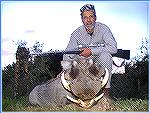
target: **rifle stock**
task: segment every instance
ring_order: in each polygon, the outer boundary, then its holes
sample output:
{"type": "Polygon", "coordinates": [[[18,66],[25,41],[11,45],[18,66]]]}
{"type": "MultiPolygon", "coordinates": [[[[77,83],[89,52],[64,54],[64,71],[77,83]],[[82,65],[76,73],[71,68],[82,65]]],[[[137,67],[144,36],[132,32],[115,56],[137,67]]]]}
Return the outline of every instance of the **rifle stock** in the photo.
{"type": "Polygon", "coordinates": [[[117,53],[116,54],[112,54],[113,57],[117,57],[129,60],[130,58],[130,50],[126,50],[118,49],[117,53]]]}

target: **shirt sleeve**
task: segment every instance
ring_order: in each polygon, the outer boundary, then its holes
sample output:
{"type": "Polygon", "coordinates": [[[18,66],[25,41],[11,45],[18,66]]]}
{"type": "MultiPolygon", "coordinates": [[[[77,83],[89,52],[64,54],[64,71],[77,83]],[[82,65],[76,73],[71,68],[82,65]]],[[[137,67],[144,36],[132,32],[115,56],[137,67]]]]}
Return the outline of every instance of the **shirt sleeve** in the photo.
{"type": "Polygon", "coordinates": [[[113,54],[117,53],[117,43],[114,37],[113,36],[113,35],[110,29],[108,28],[107,27],[103,35],[104,45],[103,47],[99,47],[91,48],[92,52],[93,55],[97,55],[103,52],[110,52],[108,53],[113,54]]]}
{"type": "MultiPolygon", "coordinates": [[[[78,48],[77,40],[77,36],[78,36],[76,31],[74,31],[71,35],[69,42],[65,50],[65,51],[69,51],[78,49],[77,46],[78,48]]],[[[64,55],[63,56],[63,60],[70,61],[72,61],[76,55],[72,54],[66,54],[64,55]]]]}

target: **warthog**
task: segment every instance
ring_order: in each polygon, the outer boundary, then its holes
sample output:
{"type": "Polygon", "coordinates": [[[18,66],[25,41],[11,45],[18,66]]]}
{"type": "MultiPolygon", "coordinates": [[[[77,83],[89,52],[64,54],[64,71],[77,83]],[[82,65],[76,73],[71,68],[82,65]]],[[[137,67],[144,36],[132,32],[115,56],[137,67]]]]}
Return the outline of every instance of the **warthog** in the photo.
{"type": "Polygon", "coordinates": [[[106,84],[108,80],[109,76],[109,74],[108,69],[106,69],[96,66],[91,59],[81,59],[83,60],[78,60],[70,62],[66,61],[62,61],[61,63],[63,67],[63,71],[55,78],[50,80],[46,83],[41,85],[36,86],[31,92],[29,96],[29,100],[31,104],[35,105],[44,106],[50,106],[57,105],[55,106],[65,105],[69,102],[70,103],[75,103],[84,108],[89,108],[93,106],[102,98],[104,94],[102,90],[103,88],[106,84]]]}

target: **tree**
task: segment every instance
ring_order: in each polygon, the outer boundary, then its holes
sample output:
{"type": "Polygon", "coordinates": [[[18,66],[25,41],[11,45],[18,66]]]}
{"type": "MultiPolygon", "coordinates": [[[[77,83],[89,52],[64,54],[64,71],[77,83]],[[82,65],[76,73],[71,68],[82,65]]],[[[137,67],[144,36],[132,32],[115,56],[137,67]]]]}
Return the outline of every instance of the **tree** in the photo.
{"type": "Polygon", "coordinates": [[[14,82],[15,68],[15,63],[13,62],[12,66],[10,63],[8,66],[4,67],[4,69],[2,71],[2,88],[3,98],[9,97],[13,97],[14,89],[14,82]]]}
{"type": "Polygon", "coordinates": [[[26,41],[22,41],[22,40],[18,42],[17,41],[18,47],[16,53],[16,61],[15,70],[14,83],[15,87],[13,88],[15,88],[14,95],[16,97],[20,95],[25,95],[28,91],[29,88],[28,87],[29,78],[28,71],[28,62],[30,57],[30,53],[29,48],[27,48],[24,46],[28,43],[26,41]]]}
{"type": "Polygon", "coordinates": [[[42,52],[44,43],[42,44],[39,43],[41,42],[36,41],[32,48],[31,47],[31,52],[36,53],[41,53],[42,52]]]}
{"type": "Polygon", "coordinates": [[[149,58],[148,57],[148,42],[147,38],[142,38],[141,44],[137,49],[139,52],[135,58],[136,61],[140,61],[145,57],[149,58]]]}
{"type": "Polygon", "coordinates": [[[119,75],[121,74],[114,74],[112,77],[112,83],[111,81],[112,89],[112,93],[114,97],[119,98],[148,98],[148,81],[149,83],[148,74],[148,66],[149,62],[148,47],[148,42],[146,38],[144,39],[142,39],[142,41],[141,46],[140,44],[138,51],[139,49],[139,54],[129,63],[125,65],[125,74],[119,75]]]}

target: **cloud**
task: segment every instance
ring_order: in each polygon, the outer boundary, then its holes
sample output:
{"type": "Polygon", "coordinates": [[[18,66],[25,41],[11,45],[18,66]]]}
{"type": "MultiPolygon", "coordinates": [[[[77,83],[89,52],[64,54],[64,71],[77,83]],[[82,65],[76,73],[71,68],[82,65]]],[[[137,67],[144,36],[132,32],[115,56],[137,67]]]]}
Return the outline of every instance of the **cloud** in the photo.
{"type": "Polygon", "coordinates": [[[13,53],[10,51],[6,50],[2,50],[2,55],[1,59],[2,57],[1,62],[2,62],[1,65],[2,67],[6,67],[8,65],[13,63],[14,61],[15,63],[15,53],[13,53]]]}
{"type": "Polygon", "coordinates": [[[2,43],[10,41],[11,38],[7,37],[6,38],[2,38],[1,40],[1,44],[2,43]]]}
{"type": "Polygon", "coordinates": [[[36,31],[34,30],[26,30],[25,33],[34,33],[36,31]]]}
{"type": "Polygon", "coordinates": [[[14,55],[16,54],[6,50],[2,50],[2,56],[4,57],[10,55],[14,55]]]}

